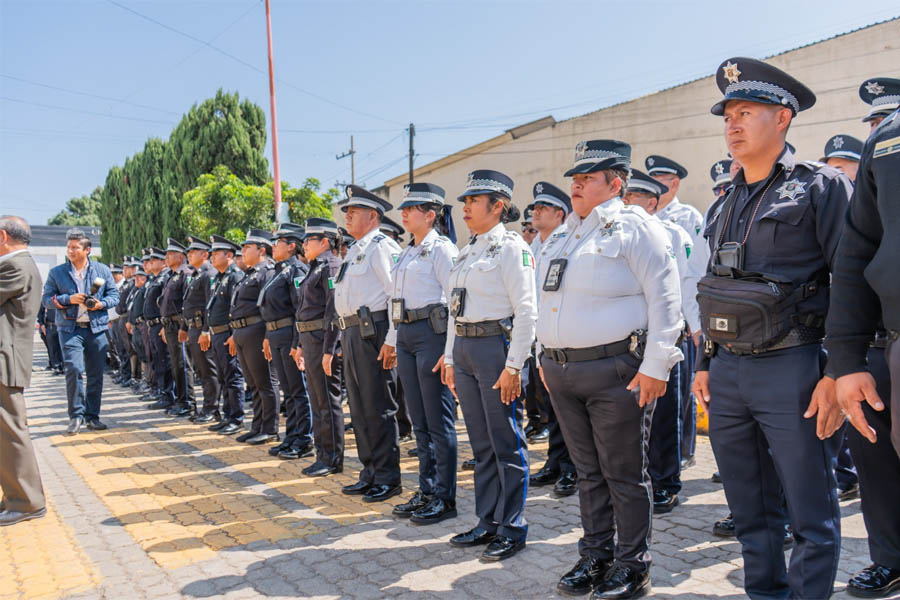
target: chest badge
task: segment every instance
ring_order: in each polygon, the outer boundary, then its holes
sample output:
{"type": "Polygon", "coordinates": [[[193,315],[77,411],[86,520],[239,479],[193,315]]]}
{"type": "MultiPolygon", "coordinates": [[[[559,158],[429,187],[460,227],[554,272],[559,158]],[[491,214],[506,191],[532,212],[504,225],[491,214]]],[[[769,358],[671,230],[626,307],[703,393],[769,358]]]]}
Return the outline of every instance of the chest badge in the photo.
{"type": "Polygon", "coordinates": [[[793,201],[802,196],[805,192],[806,183],[796,180],[791,180],[786,182],[775,191],[779,193],[779,199],[784,199],[786,198],[793,201]]]}
{"type": "Polygon", "coordinates": [[[501,244],[496,243],[488,247],[486,254],[487,257],[492,258],[498,255],[501,249],[501,244]]]}
{"type": "Polygon", "coordinates": [[[621,224],[614,220],[610,220],[612,221],[607,222],[602,229],[600,229],[599,233],[601,237],[610,237],[616,232],[621,230],[621,224]]]}
{"type": "Polygon", "coordinates": [[[363,262],[365,258],[365,254],[361,253],[355,257],[354,262],[355,264],[359,264],[363,262]]]}

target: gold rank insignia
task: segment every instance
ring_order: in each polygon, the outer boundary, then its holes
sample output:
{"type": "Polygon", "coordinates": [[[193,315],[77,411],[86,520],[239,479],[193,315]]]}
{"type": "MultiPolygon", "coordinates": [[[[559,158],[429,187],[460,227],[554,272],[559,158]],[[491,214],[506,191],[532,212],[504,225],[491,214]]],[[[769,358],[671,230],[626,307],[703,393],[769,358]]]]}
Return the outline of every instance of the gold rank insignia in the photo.
{"type": "Polygon", "coordinates": [[[729,60],[723,68],[725,78],[727,79],[729,83],[736,83],[739,79],[741,72],[738,68],[738,63],[733,64],[729,60]]]}

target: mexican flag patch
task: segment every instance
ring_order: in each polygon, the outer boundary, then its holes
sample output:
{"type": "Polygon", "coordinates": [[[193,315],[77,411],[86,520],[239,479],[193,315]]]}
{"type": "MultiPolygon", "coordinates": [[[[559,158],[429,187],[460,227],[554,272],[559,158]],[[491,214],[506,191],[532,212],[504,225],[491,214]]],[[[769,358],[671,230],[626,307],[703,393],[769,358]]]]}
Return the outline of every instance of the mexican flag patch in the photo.
{"type": "Polygon", "coordinates": [[[301,283],[301,278],[298,277],[293,279],[294,284],[295,288],[299,288],[301,283]]]}
{"type": "Polygon", "coordinates": [[[523,250],[522,252],[523,262],[523,266],[534,268],[535,266],[534,259],[532,255],[529,251],[523,250]]]}
{"type": "Polygon", "coordinates": [[[334,279],[333,277],[329,277],[328,280],[328,289],[333,290],[334,288],[334,279]]]}

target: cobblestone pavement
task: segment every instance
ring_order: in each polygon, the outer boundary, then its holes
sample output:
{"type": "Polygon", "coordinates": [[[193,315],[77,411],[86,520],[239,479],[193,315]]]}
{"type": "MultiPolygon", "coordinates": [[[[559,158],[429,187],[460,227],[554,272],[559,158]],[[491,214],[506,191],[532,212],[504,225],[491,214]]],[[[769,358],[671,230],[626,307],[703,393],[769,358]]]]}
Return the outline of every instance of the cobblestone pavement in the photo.
{"type": "MultiPolygon", "coordinates": [[[[367,504],[339,493],[339,487],[356,480],[359,466],[350,434],[344,474],[323,479],[306,479],[299,471],[313,459],[285,461],[269,457],[265,447],[247,447],[188,422],[148,411],[134,396],[107,380],[101,416],[111,429],[68,437],[62,434],[67,421],[64,379],[39,371],[27,393],[31,428],[49,501],[48,517],[0,530],[0,598],[208,598],[308,597],[325,598],[553,598],[556,581],[576,560],[576,543],[580,533],[577,497],[555,500],[546,488],[530,489],[526,514],[530,524],[527,550],[502,563],[480,563],[477,550],[450,548],[449,537],[475,524],[472,473],[460,471],[458,499],[459,518],[421,528],[390,517],[391,504],[367,504]]],[[[670,514],[654,519],[652,593],[659,598],[743,598],[739,544],[710,536],[712,522],[728,513],[722,488],[709,480],[715,466],[709,443],[702,437],[698,440],[697,463],[684,472],[683,504],[670,514]]],[[[869,563],[865,531],[857,499],[842,506],[844,535],[837,589],[839,598],[849,576],[869,563]]],[[[405,499],[416,489],[416,460],[406,457],[409,442],[401,450],[405,499]]],[[[540,468],[546,455],[546,443],[530,447],[532,470],[540,468]]],[[[460,461],[472,455],[460,419],[460,461]]],[[[44,356],[36,356],[36,367],[46,365],[44,356]]]]}

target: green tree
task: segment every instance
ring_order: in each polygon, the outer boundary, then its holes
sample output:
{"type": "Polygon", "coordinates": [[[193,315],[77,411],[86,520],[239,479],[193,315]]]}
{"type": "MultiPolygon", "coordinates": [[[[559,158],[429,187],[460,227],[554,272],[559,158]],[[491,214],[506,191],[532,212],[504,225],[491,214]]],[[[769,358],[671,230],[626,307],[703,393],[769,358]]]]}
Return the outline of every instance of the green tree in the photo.
{"type": "Polygon", "coordinates": [[[331,188],[323,193],[319,191],[321,187],[320,180],[308,177],[300,188],[291,188],[287,182],[282,181],[282,201],[288,203],[290,219],[293,223],[302,224],[311,217],[331,218],[332,204],[340,198],[341,194],[337,188],[331,188]]]}
{"type": "Polygon", "coordinates": [[[91,194],[71,198],[64,209],[47,221],[48,225],[85,226],[97,227],[101,225],[101,210],[103,187],[99,185],[91,194]]]}

